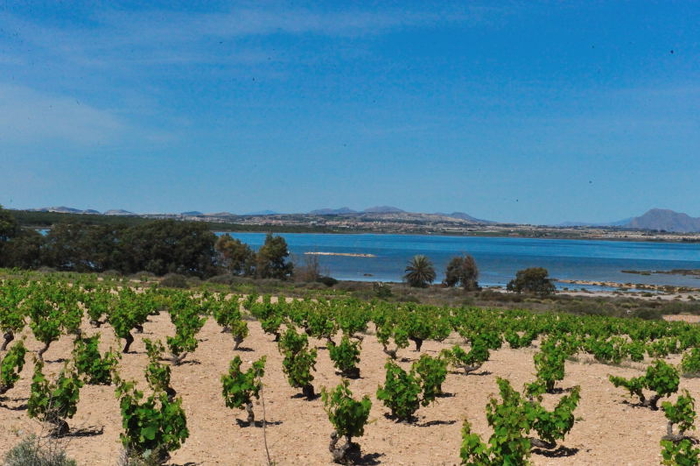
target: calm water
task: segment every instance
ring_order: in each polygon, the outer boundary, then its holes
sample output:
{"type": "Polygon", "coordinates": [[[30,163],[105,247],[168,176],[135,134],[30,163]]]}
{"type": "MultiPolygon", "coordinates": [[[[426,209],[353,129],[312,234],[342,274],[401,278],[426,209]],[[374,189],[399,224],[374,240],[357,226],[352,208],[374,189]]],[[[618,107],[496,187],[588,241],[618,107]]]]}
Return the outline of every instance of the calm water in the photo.
{"type": "MultiPolygon", "coordinates": [[[[621,270],[649,270],[700,269],[700,244],[668,243],[502,238],[459,237],[415,235],[343,234],[281,234],[287,242],[293,260],[302,261],[304,252],[323,252],[372,254],[377,257],[318,256],[323,272],[335,278],[343,280],[400,281],[407,263],[415,254],[424,254],[432,260],[438,273],[438,282],[444,278],[444,270],[449,258],[466,252],[474,257],[480,270],[480,283],[487,286],[504,285],[513,278],[517,270],[529,267],[546,267],[553,278],[564,279],[599,280],[626,283],[653,283],[700,287],[700,279],[689,277],[659,274],[648,276],[622,273],[621,270]]],[[[256,249],[264,242],[265,235],[261,233],[235,233],[231,235],[256,249]]]]}

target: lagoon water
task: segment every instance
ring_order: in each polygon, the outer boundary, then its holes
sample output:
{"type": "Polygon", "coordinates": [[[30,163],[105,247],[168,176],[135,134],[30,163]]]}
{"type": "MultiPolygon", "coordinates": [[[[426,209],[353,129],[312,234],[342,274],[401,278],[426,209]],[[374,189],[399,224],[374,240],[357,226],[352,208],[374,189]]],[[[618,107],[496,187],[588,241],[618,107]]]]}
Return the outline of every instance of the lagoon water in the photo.
{"type": "MultiPolygon", "coordinates": [[[[370,254],[377,257],[317,256],[323,272],[339,280],[401,281],[407,262],[416,254],[424,254],[432,260],[438,273],[437,283],[444,278],[444,270],[450,258],[460,254],[471,254],[476,260],[480,273],[479,283],[486,286],[503,286],[514,277],[516,271],[529,267],[543,267],[549,270],[550,276],[559,279],[570,279],[627,283],[666,284],[683,286],[700,287],[700,278],[661,274],[644,275],[623,273],[622,270],[649,270],[700,269],[700,244],[620,241],[572,240],[414,235],[366,234],[279,234],[286,240],[294,262],[302,262],[305,252],[320,252],[362,254],[370,254]]],[[[265,233],[234,233],[231,235],[256,249],[264,243],[265,233]]],[[[577,285],[558,284],[562,286],[581,287],[577,285]]]]}

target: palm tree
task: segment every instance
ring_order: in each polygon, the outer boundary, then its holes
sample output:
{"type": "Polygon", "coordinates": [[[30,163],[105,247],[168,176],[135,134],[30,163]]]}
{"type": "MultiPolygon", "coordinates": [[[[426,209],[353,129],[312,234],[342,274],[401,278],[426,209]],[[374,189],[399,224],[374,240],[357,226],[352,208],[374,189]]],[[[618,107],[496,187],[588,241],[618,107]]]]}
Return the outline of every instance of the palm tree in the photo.
{"type": "Polygon", "coordinates": [[[431,261],[424,255],[415,255],[409,262],[405,270],[404,280],[412,287],[425,287],[434,281],[436,277],[435,270],[431,261]]]}

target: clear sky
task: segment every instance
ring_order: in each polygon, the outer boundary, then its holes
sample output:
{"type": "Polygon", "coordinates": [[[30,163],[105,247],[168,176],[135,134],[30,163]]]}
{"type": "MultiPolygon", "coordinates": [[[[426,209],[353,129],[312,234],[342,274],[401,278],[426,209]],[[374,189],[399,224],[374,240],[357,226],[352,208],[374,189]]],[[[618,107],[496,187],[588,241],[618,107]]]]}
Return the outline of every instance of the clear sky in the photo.
{"type": "Polygon", "coordinates": [[[112,1],[66,2],[50,1],[2,2],[0,21],[0,203],[13,209],[62,205],[102,211],[119,208],[141,213],[190,211],[244,213],[254,211],[302,212],[324,207],[391,205],[415,212],[462,211],[479,218],[524,223],[557,223],[569,220],[603,222],[639,215],[655,206],[700,216],[700,3],[695,1],[351,1],[336,2],[112,1]]]}

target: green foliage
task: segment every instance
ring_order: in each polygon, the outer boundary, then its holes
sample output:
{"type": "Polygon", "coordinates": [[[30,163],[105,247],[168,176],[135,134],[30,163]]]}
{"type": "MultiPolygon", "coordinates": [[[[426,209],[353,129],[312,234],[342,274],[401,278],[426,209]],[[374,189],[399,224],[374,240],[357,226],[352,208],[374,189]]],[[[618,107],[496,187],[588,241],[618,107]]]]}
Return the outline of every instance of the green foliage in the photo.
{"type": "Polygon", "coordinates": [[[557,440],[562,440],[575,424],[574,411],[580,400],[580,386],[574,387],[569,395],[563,397],[551,412],[541,405],[541,398],[527,399],[513,389],[508,380],[497,378],[501,400],[492,397],[487,405],[487,421],[494,431],[486,445],[477,434],[472,433],[470,423],[465,421],[462,433],[463,439],[461,451],[462,464],[473,465],[527,465],[531,446],[542,446],[546,448],[555,448],[557,440]],[[539,437],[533,439],[526,436],[534,430],[539,437]]]}
{"type": "Polygon", "coordinates": [[[166,392],[171,399],[175,396],[175,392],[171,386],[171,370],[170,366],[162,363],[161,361],[164,351],[164,346],[159,340],[153,341],[149,339],[144,339],[149,362],[145,370],[145,378],[150,388],[155,392],[166,392]]]}
{"type": "Polygon", "coordinates": [[[687,377],[696,377],[700,376],[700,347],[695,347],[683,355],[681,363],[681,370],[683,375],[687,377]]]}
{"type": "Polygon", "coordinates": [[[629,346],[623,338],[613,336],[608,338],[600,337],[591,337],[586,339],[583,343],[583,349],[594,356],[596,360],[603,363],[616,364],[620,364],[627,354],[627,350],[629,346]]]}
{"type": "Polygon", "coordinates": [[[254,416],[252,408],[252,397],[259,398],[259,393],[262,388],[262,378],[264,375],[265,364],[266,360],[265,356],[254,362],[250,368],[245,372],[241,371],[242,359],[236,355],[230,363],[228,373],[221,376],[222,388],[222,393],[226,406],[230,408],[237,408],[241,409],[246,408],[248,411],[248,424],[254,423],[254,416]]]}
{"type": "Polygon", "coordinates": [[[268,334],[274,335],[276,340],[279,338],[279,330],[284,320],[282,312],[282,308],[279,304],[276,306],[270,303],[269,300],[265,300],[261,303],[257,303],[254,299],[258,297],[250,294],[244,303],[244,307],[250,310],[251,314],[260,321],[261,326],[264,332],[268,334]]]}
{"type": "Polygon", "coordinates": [[[287,244],[283,237],[268,233],[264,243],[257,252],[256,257],[256,276],[259,278],[274,278],[284,280],[288,279],[293,273],[293,264],[285,259],[289,256],[287,244]]]}
{"type": "Polygon", "coordinates": [[[668,421],[668,435],[673,437],[673,426],[677,424],[679,431],[679,436],[684,436],[687,431],[696,429],[694,423],[696,415],[694,399],[688,391],[684,390],[682,395],[678,396],[676,403],[666,401],[662,403],[662,408],[668,421]]]}
{"type": "Polygon", "coordinates": [[[31,319],[30,323],[30,327],[36,339],[44,344],[44,347],[39,351],[38,356],[40,360],[43,360],[43,355],[48,349],[51,343],[59,338],[62,333],[61,327],[62,313],[50,302],[46,298],[42,293],[38,293],[28,300],[29,314],[31,319]]]}
{"type": "Polygon", "coordinates": [[[188,353],[195,351],[198,346],[198,340],[195,336],[201,329],[206,321],[206,317],[199,316],[199,309],[188,294],[178,293],[172,297],[172,304],[170,312],[170,318],[175,327],[176,331],[175,335],[171,337],[167,337],[166,341],[172,356],[171,361],[176,365],[180,365],[188,353]]]}
{"type": "Polygon", "coordinates": [[[548,295],[553,294],[556,288],[548,277],[548,272],[545,268],[537,267],[521,270],[516,272],[516,277],[507,284],[507,290],[519,293],[523,292],[544,295],[548,295]]]}
{"type": "Polygon", "coordinates": [[[117,380],[116,396],[120,401],[123,431],[120,437],[129,457],[136,457],[157,464],[165,462],[169,456],[169,452],[176,450],[182,445],[189,436],[185,413],[181,406],[181,399],[172,399],[163,391],[157,391],[145,399],[143,392],[136,390],[134,383],[117,380]]]}
{"type": "Polygon", "coordinates": [[[228,234],[224,234],[218,238],[216,243],[215,248],[219,255],[219,261],[222,266],[228,270],[231,274],[248,276],[253,274],[255,267],[255,254],[251,248],[238,239],[234,239],[228,234]]]}
{"type": "Polygon", "coordinates": [[[109,314],[112,304],[115,299],[107,287],[96,287],[85,291],[81,296],[81,300],[86,308],[90,322],[98,326],[102,324],[101,320],[103,316],[109,314]]]}
{"type": "Polygon", "coordinates": [[[436,273],[432,263],[425,255],[415,255],[409,262],[405,269],[404,280],[412,287],[419,287],[423,288],[434,281],[436,277],[436,273]]]}
{"type": "Polygon", "coordinates": [[[360,361],[361,345],[359,341],[354,341],[345,335],[341,338],[341,342],[337,345],[331,341],[328,346],[329,354],[330,358],[333,362],[335,367],[339,370],[344,377],[358,378],[360,373],[357,365],[360,361]]]}
{"type": "Polygon", "coordinates": [[[329,392],[324,387],[322,390],[322,399],[324,407],[329,419],[338,435],[347,438],[348,444],[352,437],[359,437],[364,435],[364,428],[367,422],[372,404],[367,394],[359,401],[353,399],[348,380],[343,379],[337,387],[329,392]]]}
{"type": "Polygon", "coordinates": [[[513,389],[506,379],[497,378],[501,399],[500,403],[496,398],[491,398],[486,408],[487,414],[487,420],[494,432],[486,445],[478,435],[471,432],[471,424],[465,419],[462,431],[462,446],[460,452],[460,456],[464,465],[482,466],[510,465],[517,466],[528,464],[528,459],[530,455],[530,442],[526,436],[529,429],[529,421],[524,411],[524,402],[518,393],[513,389]]]}
{"type": "Polygon", "coordinates": [[[422,388],[419,379],[412,370],[410,373],[405,371],[390,359],[385,366],[386,372],[385,385],[379,386],[376,395],[378,400],[382,401],[386,407],[391,410],[391,416],[398,421],[405,421],[410,422],[421,403],[421,394],[422,388]]]}
{"type": "Polygon", "coordinates": [[[140,328],[146,321],[149,315],[154,312],[158,304],[156,298],[153,294],[147,292],[141,293],[137,293],[130,288],[124,287],[119,292],[119,294],[110,313],[108,320],[112,327],[117,337],[124,338],[126,342],[122,352],[127,354],[134,339],[130,331],[140,328]]]}
{"type": "Polygon", "coordinates": [[[478,281],[479,273],[475,260],[471,255],[466,255],[454,257],[450,260],[446,268],[444,284],[448,287],[453,287],[459,285],[467,291],[473,291],[479,289],[478,281]]]}
{"type": "Polygon", "coordinates": [[[25,438],[6,453],[3,460],[3,466],[78,466],[74,460],[67,458],[65,450],[55,442],[49,441],[45,441],[35,436],[30,436],[25,438]]]}
{"type": "Polygon", "coordinates": [[[657,403],[663,397],[669,396],[677,391],[680,379],[679,374],[677,369],[662,360],[655,360],[651,365],[647,367],[645,375],[638,377],[627,379],[616,376],[609,376],[609,379],[615,387],[622,387],[628,390],[630,394],[639,398],[641,404],[655,410],[658,409],[657,403]],[[654,392],[651,398],[647,399],[644,392],[644,389],[654,392]]]}
{"type": "Polygon", "coordinates": [[[697,466],[700,462],[700,448],[695,447],[693,441],[687,438],[685,438],[677,442],[669,440],[661,440],[662,452],[662,464],[668,466],[697,466]]]}
{"type": "Polygon", "coordinates": [[[50,382],[43,373],[43,362],[37,360],[31,386],[31,393],[27,405],[29,416],[54,425],[52,435],[60,437],[68,433],[69,429],[66,420],[73,417],[77,410],[77,405],[79,398],[79,391],[83,384],[80,380],[74,368],[64,367],[54,382],[50,382]]]}
{"type": "Polygon", "coordinates": [[[541,343],[541,351],[534,355],[534,362],[537,373],[537,382],[544,385],[546,392],[551,393],[553,392],[557,381],[563,380],[565,373],[565,362],[568,355],[566,351],[553,339],[547,339],[541,343]]]}
{"type": "Polygon", "coordinates": [[[14,387],[15,383],[19,380],[21,372],[24,366],[26,353],[27,351],[23,341],[17,341],[7,353],[0,364],[0,396],[14,387]]]}
{"type": "Polygon", "coordinates": [[[469,353],[465,351],[458,345],[454,345],[451,349],[443,349],[441,354],[446,360],[450,364],[454,367],[462,370],[467,374],[479,369],[489,358],[490,354],[489,350],[485,341],[479,338],[473,340],[469,353]]]}
{"type": "Polygon", "coordinates": [[[82,376],[83,382],[90,385],[108,385],[112,383],[111,373],[115,369],[118,362],[118,354],[114,352],[107,352],[103,357],[99,352],[98,348],[100,337],[98,334],[88,338],[77,338],[74,343],[73,356],[78,375],[82,376]]]}
{"type": "Polygon", "coordinates": [[[552,411],[546,410],[539,402],[529,401],[525,403],[527,416],[529,417],[532,429],[536,431],[540,440],[546,444],[554,445],[556,441],[564,438],[572,428],[575,422],[575,417],[573,413],[577,406],[580,400],[580,386],[575,386],[568,395],[563,396],[552,411]]]}
{"type": "Polygon", "coordinates": [[[313,399],[315,396],[313,385],[311,383],[314,379],[312,372],[315,368],[317,353],[316,349],[308,350],[308,337],[304,334],[297,333],[293,328],[289,328],[282,337],[279,343],[279,350],[284,355],[283,364],[283,370],[287,377],[290,386],[302,389],[305,396],[309,399],[313,399]]]}
{"type": "Polygon", "coordinates": [[[217,240],[216,236],[204,222],[186,222],[171,220],[157,220],[129,228],[121,236],[121,247],[124,263],[119,270],[125,273],[135,273],[141,271],[151,272],[159,276],[169,273],[173,273],[203,277],[214,275],[216,271],[214,246],[217,240]]]}
{"type": "Polygon", "coordinates": [[[442,395],[442,385],[446,378],[448,361],[440,357],[435,358],[425,354],[422,354],[418,361],[414,362],[411,369],[417,374],[421,389],[422,394],[421,399],[421,405],[426,406],[435,400],[436,397],[442,395]]]}
{"type": "Polygon", "coordinates": [[[21,332],[25,325],[25,311],[21,304],[27,296],[29,287],[24,284],[19,280],[7,280],[2,285],[2,292],[0,292],[0,330],[4,335],[4,341],[0,350],[4,351],[9,343],[14,339],[14,334],[21,332]]]}

